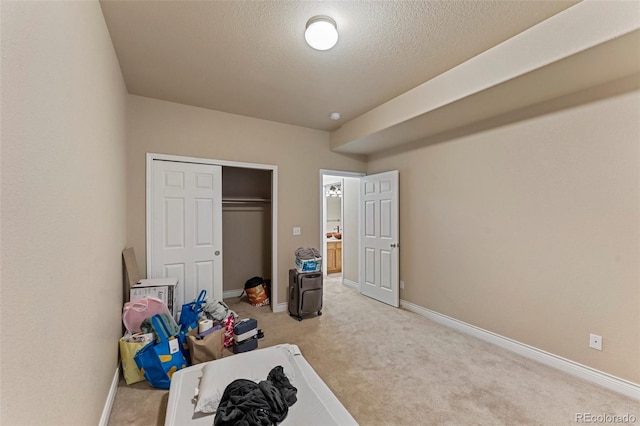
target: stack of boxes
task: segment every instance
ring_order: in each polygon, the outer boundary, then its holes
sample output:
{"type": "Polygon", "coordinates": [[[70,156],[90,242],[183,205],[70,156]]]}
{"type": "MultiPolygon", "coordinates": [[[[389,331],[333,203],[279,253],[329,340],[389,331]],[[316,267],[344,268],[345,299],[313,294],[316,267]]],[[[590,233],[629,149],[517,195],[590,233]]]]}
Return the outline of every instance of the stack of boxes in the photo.
{"type": "Polygon", "coordinates": [[[239,321],[234,327],[234,344],[233,349],[234,353],[240,353],[250,351],[257,348],[258,344],[258,339],[261,334],[257,327],[257,320],[250,318],[239,321]]]}
{"type": "Polygon", "coordinates": [[[163,301],[174,318],[176,317],[175,300],[175,289],[177,285],[177,279],[173,278],[159,278],[155,279],[145,279],[139,280],[130,287],[130,301],[135,301],[147,297],[152,297],[163,301]]]}

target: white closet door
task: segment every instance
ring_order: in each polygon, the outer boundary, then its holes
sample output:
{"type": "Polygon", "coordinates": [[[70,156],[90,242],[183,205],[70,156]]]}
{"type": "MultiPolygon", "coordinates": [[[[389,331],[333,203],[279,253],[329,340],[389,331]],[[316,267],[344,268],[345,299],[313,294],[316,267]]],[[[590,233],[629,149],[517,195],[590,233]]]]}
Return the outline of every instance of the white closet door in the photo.
{"type": "Polygon", "coordinates": [[[222,270],[222,207],[221,203],[222,183],[222,170],[220,166],[159,160],[153,160],[152,165],[151,213],[149,218],[152,224],[149,245],[152,253],[148,253],[149,270],[152,278],[173,277],[179,280],[175,302],[178,307],[187,302],[194,300],[202,289],[207,290],[207,295],[219,300],[223,299],[222,270]]]}

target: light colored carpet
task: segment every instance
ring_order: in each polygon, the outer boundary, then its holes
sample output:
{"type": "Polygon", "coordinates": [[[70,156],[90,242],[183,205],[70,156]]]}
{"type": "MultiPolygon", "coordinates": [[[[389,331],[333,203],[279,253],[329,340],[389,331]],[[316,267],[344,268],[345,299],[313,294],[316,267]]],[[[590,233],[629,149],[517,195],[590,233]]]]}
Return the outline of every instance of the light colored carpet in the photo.
{"type": "MultiPolygon", "coordinates": [[[[244,300],[230,299],[225,301],[243,318],[254,317],[266,336],[258,342],[260,348],[282,343],[293,343],[299,346],[304,356],[358,422],[367,425],[575,425],[577,413],[621,415],[630,414],[640,421],[640,410],[638,402],[513,353],[491,344],[440,325],[409,311],[394,308],[360,295],[354,290],[340,284],[339,278],[329,277],[325,282],[323,315],[310,317],[299,322],[285,313],[272,314],[269,307],[253,307],[244,300]]],[[[169,392],[153,389],[145,382],[128,386],[121,380],[108,425],[163,425],[169,392]]]]}

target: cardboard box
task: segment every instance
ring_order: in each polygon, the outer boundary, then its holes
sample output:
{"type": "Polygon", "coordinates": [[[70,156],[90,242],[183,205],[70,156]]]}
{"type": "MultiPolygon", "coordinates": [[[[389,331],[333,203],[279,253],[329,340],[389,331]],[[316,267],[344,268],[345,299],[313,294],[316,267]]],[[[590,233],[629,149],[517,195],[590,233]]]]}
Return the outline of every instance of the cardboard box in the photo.
{"type": "Polygon", "coordinates": [[[140,279],[138,274],[137,265],[134,249],[130,247],[125,249],[122,253],[127,274],[128,294],[125,286],[125,297],[129,296],[129,301],[134,301],[144,297],[154,297],[163,301],[169,310],[174,319],[176,318],[175,298],[176,292],[175,288],[178,282],[176,278],[162,278],[140,279]]]}
{"type": "Polygon", "coordinates": [[[301,259],[296,256],[295,263],[297,271],[301,273],[314,272],[320,271],[322,266],[322,257],[317,257],[313,259],[301,259]]]}
{"type": "Polygon", "coordinates": [[[171,278],[158,278],[156,279],[144,279],[140,280],[130,288],[130,301],[134,301],[146,297],[154,297],[163,301],[166,305],[174,319],[176,315],[175,304],[175,290],[177,283],[177,279],[171,278]]]}

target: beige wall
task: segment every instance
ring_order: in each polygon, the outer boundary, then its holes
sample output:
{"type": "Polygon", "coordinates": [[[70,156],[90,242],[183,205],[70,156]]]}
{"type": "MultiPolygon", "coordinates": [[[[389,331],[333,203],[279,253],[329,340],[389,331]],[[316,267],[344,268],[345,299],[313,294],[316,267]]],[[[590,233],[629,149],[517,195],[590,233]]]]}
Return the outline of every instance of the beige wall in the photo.
{"type": "Polygon", "coordinates": [[[271,228],[271,205],[223,205],[222,217],[223,227],[223,291],[243,290],[245,282],[252,277],[260,276],[266,279],[271,279],[271,255],[272,251],[271,228]]]}
{"type": "Polygon", "coordinates": [[[318,189],[319,169],[363,171],[365,166],[362,160],[328,151],[329,136],[326,132],[246,117],[130,95],[128,99],[127,124],[128,154],[127,168],[129,189],[127,193],[128,242],[135,248],[141,272],[146,271],[145,222],[145,164],[147,152],[273,165],[278,165],[278,267],[277,276],[279,288],[278,303],[285,303],[287,297],[288,269],[294,268],[294,252],[299,247],[319,247],[319,204],[318,189]],[[292,229],[295,225],[301,227],[301,236],[292,236],[292,229]]]}
{"type": "Polygon", "coordinates": [[[640,383],[640,278],[638,269],[640,232],[640,92],[631,92],[455,139],[402,152],[373,156],[368,165],[368,173],[394,169],[400,170],[401,279],[406,283],[400,298],[432,310],[633,382],[640,383]],[[589,332],[603,336],[603,351],[588,348],[589,332]]]}
{"type": "Polygon", "coordinates": [[[2,35],[2,127],[1,246],[2,264],[1,333],[1,424],[61,424],[94,425],[99,422],[118,363],[118,340],[121,331],[122,283],[121,251],[126,242],[125,177],[125,124],[126,90],[98,2],[2,2],[2,35]]]}

